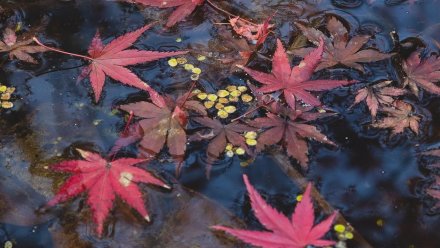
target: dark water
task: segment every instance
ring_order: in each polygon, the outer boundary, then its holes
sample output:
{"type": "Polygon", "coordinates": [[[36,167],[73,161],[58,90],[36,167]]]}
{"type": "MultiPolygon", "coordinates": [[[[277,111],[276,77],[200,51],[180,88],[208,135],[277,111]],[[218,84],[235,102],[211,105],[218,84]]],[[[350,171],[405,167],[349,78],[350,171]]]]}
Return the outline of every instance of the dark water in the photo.
{"type": "MultiPolygon", "coordinates": [[[[123,114],[111,112],[114,106],[143,97],[138,90],[107,80],[101,102],[94,104],[88,81],[77,84],[76,79],[84,62],[79,59],[53,53],[37,54],[40,65],[31,65],[15,61],[8,61],[6,55],[1,58],[0,82],[17,88],[14,98],[14,109],[0,111],[0,201],[0,242],[13,241],[15,247],[216,247],[215,245],[187,244],[184,240],[166,243],[165,234],[179,236],[175,225],[191,225],[184,222],[164,222],[165,218],[182,209],[163,199],[171,199],[176,194],[147,187],[149,207],[155,221],[150,225],[143,223],[121,202],[116,203],[107,223],[109,227],[101,240],[97,238],[83,197],[79,197],[45,214],[38,214],[36,210],[48,200],[67,177],[47,170],[49,164],[74,157],[74,148],[92,149],[105,154],[110,149],[124,125],[123,114]]],[[[398,60],[367,64],[365,76],[351,70],[333,70],[337,74],[347,75],[362,82],[350,88],[339,89],[323,94],[323,102],[338,112],[337,116],[323,119],[317,122],[319,129],[338,145],[338,149],[311,142],[310,151],[310,170],[304,176],[315,183],[322,196],[349,221],[372,247],[440,247],[440,225],[439,212],[432,209],[434,203],[423,191],[432,181],[432,174],[425,168],[428,161],[420,160],[416,153],[429,147],[438,147],[440,135],[440,98],[426,95],[420,103],[432,114],[424,116],[421,135],[416,136],[408,132],[391,138],[388,131],[368,128],[369,116],[364,104],[348,109],[353,102],[355,90],[367,83],[384,79],[400,80],[400,73],[394,69],[398,60]]],[[[330,14],[344,18],[352,28],[376,33],[373,44],[385,52],[395,51],[405,57],[421,40],[430,49],[438,51],[435,40],[440,40],[440,2],[435,0],[403,1],[337,1],[287,1],[233,0],[218,3],[237,15],[262,20],[274,13],[275,33],[286,44],[290,44],[298,34],[292,23],[299,19],[317,19],[330,14]],[[401,41],[410,41],[412,47],[394,51],[392,31],[396,33],[401,41]]],[[[110,1],[69,1],[42,0],[38,1],[2,1],[1,23],[21,21],[25,27],[37,25],[45,15],[50,22],[40,37],[45,41],[67,51],[84,54],[98,28],[106,41],[151,21],[164,18],[170,12],[153,9],[140,10],[135,5],[110,1]]],[[[260,155],[250,166],[242,168],[238,158],[221,160],[214,165],[210,180],[206,179],[202,145],[191,145],[179,183],[204,195],[225,207],[248,224],[249,229],[261,228],[252,213],[241,177],[246,172],[256,187],[270,203],[287,214],[292,212],[299,189],[279,168],[272,156],[277,150],[260,155]]],[[[193,48],[197,51],[210,51],[214,57],[222,55],[216,50],[217,32],[215,22],[223,22],[227,19],[207,5],[197,10],[188,20],[169,30],[164,30],[159,23],[135,44],[139,49],[170,50],[193,48]],[[178,44],[176,38],[183,38],[178,44]]],[[[159,91],[168,93],[188,87],[190,74],[168,67],[167,58],[159,61],[131,67],[134,72],[159,91]]],[[[204,71],[199,82],[207,89],[215,89],[230,84],[244,84],[244,73],[238,72],[230,73],[228,67],[220,67],[211,57],[205,63],[194,61],[204,71]]],[[[174,165],[166,158],[152,163],[158,174],[170,182],[174,182],[174,165]]],[[[265,55],[272,55],[275,39],[270,37],[261,51],[265,55]]],[[[136,156],[135,146],[123,150],[123,155],[136,156]]],[[[251,63],[269,64],[263,58],[255,58],[251,63]]],[[[360,247],[359,243],[348,241],[348,247],[360,247]]],[[[240,247],[240,243],[231,243],[230,247],[240,247]]],[[[293,167],[300,169],[296,162],[292,160],[293,167]]]]}

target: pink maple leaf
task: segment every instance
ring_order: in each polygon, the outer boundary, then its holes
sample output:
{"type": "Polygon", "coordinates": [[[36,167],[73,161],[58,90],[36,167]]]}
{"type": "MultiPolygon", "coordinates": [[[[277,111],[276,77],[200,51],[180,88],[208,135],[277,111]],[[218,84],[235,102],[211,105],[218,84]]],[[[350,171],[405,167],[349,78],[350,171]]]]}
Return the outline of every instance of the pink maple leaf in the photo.
{"type": "Polygon", "coordinates": [[[334,213],[326,219],[313,227],[315,221],[314,210],[310,195],[311,187],[311,183],[309,183],[301,201],[296,207],[294,212],[290,219],[277,211],[277,210],[268,205],[250,183],[247,176],[243,174],[243,178],[251,201],[252,208],[256,216],[263,226],[270,231],[259,231],[239,230],[221,226],[213,226],[212,228],[216,230],[222,230],[238,238],[247,243],[265,248],[278,248],[282,247],[289,248],[302,248],[308,245],[312,245],[320,247],[334,245],[334,241],[321,239],[330,229],[337,212],[334,213]]]}

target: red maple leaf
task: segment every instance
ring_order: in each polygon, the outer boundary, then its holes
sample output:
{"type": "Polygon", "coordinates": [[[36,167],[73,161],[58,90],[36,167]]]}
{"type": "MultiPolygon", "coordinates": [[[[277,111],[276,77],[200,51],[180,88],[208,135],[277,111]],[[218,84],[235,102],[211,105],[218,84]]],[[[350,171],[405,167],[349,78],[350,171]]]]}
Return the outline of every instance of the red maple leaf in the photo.
{"type": "Polygon", "coordinates": [[[369,110],[373,119],[376,117],[378,110],[380,106],[389,106],[395,101],[394,97],[401,96],[407,93],[406,90],[390,86],[389,86],[393,81],[385,81],[380,83],[379,83],[372,86],[368,86],[361,89],[357,91],[354,104],[355,105],[363,101],[366,102],[369,110]]]}
{"type": "Polygon", "coordinates": [[[410,128],[414,133],[419,134],[419,123],[421,118],[414,113],[413,108],[410,104],[400,100],[394,102],[393,107],[384,107],[382,112],[388,116],[373,124],[373,127],[380,128],[387,128],[392,129],[392,134],[394,135],[403,132],[406,128],[410,128]]]}
{"type": "Polygon", "coordinates": [[[288,154],[297,160],[305,168],[307,167],[308,159],[308,148],[307,139],[311,138],[317,141],[332,145],[336,145],[332,142],[314,126],[305,123],[305,122],[314,120],[320,117],[319,114],[314,114],[307,112],[311,109],[309,108],[302,109],[298,106],[294,112],[279,105],[275,110],[272,106],[273,113],[266,113],[267,116],[254,119],[249,124],[256,127],[264,129],[264,131],[258,136],[257,150],[261,150],[268,146],[277,144],[281,142],[286,149],[288,154]]]}
{"type": "Polygon", "coordinates": [[[433,55],[422,61],[420,57],[420,53],[416,51],[412,53],[408,59],[403,62],[402,66],[406,75],[404,83],[404,86],[408,86],[413,93],[418,97],[419,90],[418,86],[433,94],[440,94],[440,87],[436,84],[440,79],[440,58],[434,55],[433,55]]]}
{"type": "Polygon", "coordinates": [[[187,140],[186,135],[186,129],[189,109],[203,115],[206,115],[206,109],[199,101],[187,100],[195,94],[191,93],[187,93],[173,101],[169,96],[164,99],[165,105],[156,105],[152,103],[144,101],[123,105],[122,104],[119,108],[127,112],[133,113],[136,116],[144,118],[138,122],[141,128],[142,134],[133,134],[141,138],[140,145],[147,153],[155,154],[159,153],[166,144],[171,155],[178,158],[183,157],[186,149],[186,144],[187,140]]]}
{"type": "Polygon", "coordinates": [[[74,197],[88,190],[88,197],[87,202],[92,211],[94,220],[97,225],[96,232],[101,236],[104,222],[113,204],[116,194],[125,201],[125,202],[135,209],[148,221],[150,220],[147,210],[142,199],[142,194],[135,183],[140,182],[154,184],[169,189],[170,187],[160,180],[156,178],[149,172],[133,166],[134,165],[145,161],[145,159],[123,158],[113,161],[108,161],[102,158],[99,154],[78,149],[77,150],[85,160],[73,160],[65,161],[51,166],[54,170],[73,174],[61,187],[56,195],[47,203],[47,207],[51,207],[59,203],[74,197]]]}
{"type": "Polygon", "coordinates": [[[47,47],[35,38],[34,39],[37,43],[53,51],[80,57],[91,62],[89,66],[84,68],[79,78],[79,80],[89,75],[91,84],[95,95],[95,101],[98,102],[105,82],[106,75],[117,81],[149,92],[152,101],[158,104],[163,104],[162,99],[157,92],[144,82],[137,76],[124,66],[154,61],[162,58],[179,55],[187,53],[187,51],[173,52],[162,52],[128,49],[146,30],[154,24],[150,24],[136,30],[128,33],[115,39],[105,46],[103,44],[98,31],[93,39],[88,51],[89,56],[85,56],[76,54],[69,53],[53,48],[47,47]]]}
{"type": "Polygon", "coordinates": [[[242,240],[247,243],[264,248],[278,248],[282,247],[297,248],[302,248],[311,245],[319,247],[335,245],[335,241],[321,239],[330,229],[337,212],[336,212],[320,223],[314,226],[315,218],[313,204],[310,195],[311,187],[311,183],[308,184],[302,199],[297,205],[290,219],[277,211],[277,210],[268,205],[250,183],[246,175],[242,175],[251,201],[251,205],[255,215],[263,226],[270,231],[259,231],[239,230],[221,226],[213,226],[212,228],[216,230],[222,230],[242,240]]]}
{"type": "Polygon", "coordinates": [[[167,8],[176,7],[176,10],[170,15],[166,24],[167,27],[173,27],[176,23],[181,21],[192,13],[198,5],[202,5],[204,2],[204,0],[125,0],[131,2],[142,4],[148,6],[156,7],[161,8],[167,8]]]}
{"type": "Polygon", "coordinates": [[[247,21],[237,16],[238,17],[232,18],[229,21],[229,22],[233,29],[236,33],[243,36],[251,42],[257,46],[258,46],[264,42],[264,41],[267,37],[269,33],[269,29],[270,29],[274,26],[269,24],[272,17],[269,17],[264,23],[260,24],[256,24],[250,23],[247,21]]]}
{"type": "Polygon", "coordinates": [[[250,76],[264,85],[264,86],[258,89],[259,92],[266,93],[277,91],[282,91],[285,99],[289,106],[294,109],[296,105],[296,100],[299,99],[308,104],[315,106],[321,105],[321,102],[314,96],[307,91],[320,91],[332,89],[337,87],[351,84],[356,81],[338,80],[330,80],[326,79],[322,80],[311,80],[312,75],[321,58],[323,51],[323,41],[321,40],[319,47],[303,58],[305,59],[297,66],[291,68],[288,57],[280,40],[278,38],[277,43],[277,48],[273,57],[272,66],[272,73],[266,73],[254,70],[244,67],[243,68],[250,76]]]}

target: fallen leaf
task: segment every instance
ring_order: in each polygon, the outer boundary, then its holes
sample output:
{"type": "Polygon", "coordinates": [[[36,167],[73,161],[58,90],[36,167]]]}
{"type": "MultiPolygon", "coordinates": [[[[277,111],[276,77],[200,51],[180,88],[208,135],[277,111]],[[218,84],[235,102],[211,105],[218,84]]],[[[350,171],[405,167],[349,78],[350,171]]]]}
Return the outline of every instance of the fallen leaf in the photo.
{"type": "Polygon", "coordinates": [[[158,93],[128,69],[124,66],[154,61],[162,58],[179,55],[187,53],[187,51],[173,52],[163,52],[128,49],[144,32],[154,24],[150,24],[136,30],[128,33],[115,39],[106,45],[103,45],[99,32],[97,32],[91,43],[88,52],[89,56],[67,53],[63,51],[45,46],[35,38],[33,39],[41,45],[51,50],[83,58],[90,61],[90,65],[84,68],[78,80],[81,80],[89,75],[91,84],[95,95],[95,102],[99,101],[104,84],[106,75],[115,80],[127,85],[148,91],[153,102],[160,105],[164,104],[158,93]]]}
{"type": "MultiPolygon", "coordinates": [[[[354,68],[364,73],[364,68],[360,63],[367,63],[382,60],[391,57],[393,54],[385,54],[373,49],[361,49],[371,38],[369,35],[361,35],[355,36],[350,39],[349,38],[348,30],[344,26],[337,18],[331,17],[327,24],[327,30],[331,33],[329,37],[317,29],[307,27],[299,23],[296,23],[297,27],[301,30],[302,34],[306,36],[310,41],[318,45],[321,39],[324,40],[325,45],[322,59],[315,70],[317,71],[325,68],[332,67],[339,64],[354,68]]],[[[293,50],[292,53],[299,56],[303,57],[309,53],[311,49],[309,48],[302,48],[304,49],[293,50]]]]}
{"type": "Polygon", "coordinates": [[[393,135],[404,132],[405,128],[410,128],[414,133],[419,134],[419,123],[421,119],[420,117],[415,115],[413,108],[410,104],[400,100],[394,102],[393,107],[383,107],[382,112],[388,116],[373,124],[373,127],[380,128],[387,128],[392,129],[392,133],[393,135]]]}
{"type": "Polygon", "coordinates": [[[420,53],[416,51],[412,53],[408,59],[404,61],[402,65],[403,69],[406,74],[404,85],[409,87],[412,93],[414,93],[417,97],[419,94],[419,87],[433,94],[440,94],[440,87],[436,84],[440,79],[440,58],[434,55],[432,55],[422,61],[420,57],[420,53]]]}
{"type": "Polygon", "coordinates": [[[148,221],[151,221],[142,199],[142,194],[135,183],[139,182],[152,184],[167,188],[171,188],[163,182],[155,177],[150,173],[139,168],[132,166],[145,161],[145,159],[125,158],[121,158],[114,161],[108,161],[104,159],[98,154],[92,152],[76,149],[85,160],[73,160],[65,161],[51,166],[54,170],[74,174],[61,187],[56,195],[47,203],[47,207],[51,207],[61,202],[77,196],[87,190],[88,194],[87,202],[92,211],[94,220],[97,225],[96,230],[99,236],[102,234],[104,222],[113,204],[116,194],[128,204],[135,209],[148,221]]]}
{"type": "Polygon", "coordinates": [[[191,14],[195,9],[198,5],[202,5],[204,2],[204,0],[168,0],[170,1],[164,0],[125,0],[128,2],[138,3],[143,5],[161,8],[169,8],[174,7],[176,8],[172,14],[168,18],[166,25],[168,27],[173,27],[176,23],[181,21],[191,14]]]}
{"type": "Polygon", "coordinates": [[[32,38],[28,38],[28,37],[24,35],[17,37],[14,30],[10,29],[11,28],[6,28],[3,33],[3,40],[0,40],[0,52],[8,52],[11,60],[15,58],[22,61],[34,64],[39,63],[30,55],[36,53],[45,52],[49,50],[45,48],[37,45],[30,45],[34,42],[32,38]]]}
{"type": "Polygon", "coordinates": [[[406,90],[399,88],[389,86],[393,81],[385,81],[380,83],[379,83],[372,86],[368,86],[361,89],[357,91],[354,104],[355,105],[363,101],[365,101],[367,105],[373,119],[376,117],[379,107],[384,106],[389,106],[396,100],[395,97],[400,96],[406,94],[406,90]]]}
{"type": "Polygon", "coordinates": [[[249,182],[248,178],[245,174],[243,177],[251,201],[251,205],[255,215],[263,226],[270,231],[253,231],[238,229],[234,229],[223,226],[213,226],[212,229],[224,231],[236,237],[249,244],[265,248],[285,247],[294,248],[302,248],[310,245],[318,247],[329,246],[334,245],[336,242],[329,240],[321,239],[330,229],[337,212],[334,213],[320,223],[314,226],[315,218],[313,204],[310,195],[311,187],[311,183],[309,183],[303,196],[301,201],[297,205],[291,219],[280,213],[265,202],[264,200],[249,182]]]}
{"type": "Polygon", "coordinates": [[[274,113],[267,113],[265,117],[256,118],[248,124],[265,130],[258,136],[257,150],[259,151],[263,150],[266,146],[274,145],[280,143],[284,146],[288,155],[296,159],[303,168],[307,168],[308,160],[308,148],[307,139],[313,139],[317,141],[332,145],[334,144],[314,126],[305,123],[308,121],[312,121],[320,117],[316,114],[312,115],[308,112],[309,108],[300,110],[298,106],[294,112],[281,106],[274,110],[274,113]]]}
{"type": "Polygon", "coordinates": [[[237,16],[238,17],[230,18],[229,23],[232,27],[235,32],[240,35],[245,37],[247,39],[253,44],[257,46],[263,43],[269,33],[269,29],[270,29],[274,26],[269,24],[271,17],[268,18],[264,23],[260,24],[256,24],[250,23],[241,18],[237,16]]]}
{"type": "Polygon", "coordinates": [[[320,91],[332,89],[337,87],[351,84],[357,81],[337,80],[330,80],[326,79],[322,80],[311,80],[312,75],[321,58],[323,51],[323,41],[321,40],[319,47],[306,56],[304,58],[299,65],[292,68],[290,66],[289,60],[280,40],[278,38],[277,43],[277,48],[273,57],[272,64],[272,73],[266,73],[243,67],[243,70],[256,80],[265,85],[257,90],[260,92],[265,93],[278,91],[282,92],[287,103],[292,109],[295,109],[297,99],[301,100],[305,103],[314,106],[318,106],[322,104],[317,98],[307,91],[320,91]]]}

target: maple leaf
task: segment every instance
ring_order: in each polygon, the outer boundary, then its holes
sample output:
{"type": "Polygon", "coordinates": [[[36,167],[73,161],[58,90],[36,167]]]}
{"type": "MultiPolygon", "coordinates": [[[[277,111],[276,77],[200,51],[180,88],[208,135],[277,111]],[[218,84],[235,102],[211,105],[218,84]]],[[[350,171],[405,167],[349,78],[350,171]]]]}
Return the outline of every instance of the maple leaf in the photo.
{"type": "Polygon", "coordinates": [[[298,106],[294,112],[279,105],[278,108],[273,109],[274,113],[267,113],[265,117],[256,118],[248,124],[265,130],[259,135],[257,145],[257,150],[262,150],[265,146],[274,145],[282,142],[282,145],[286,148],[288,155],[296,159],[302,167],[306,168],[308,161],[308,148],[307,139],[310,138],[320,142],[336,146],[333,142],[329,141],[327,137],[318,131],[317,127],[304,123],[319,118],[319,115],[309,113],[310,108],[301,109],[298,106]]]}
{"type": "Polygon", "coordinates": [[[167,8],[176,7],[175,11],[170,15],[167,21],[166,26],[171,27],[175,25],[176,23],[181,21],[191,14],[195,10],[198,5],[202,5],[204,2],[204,0],[125,0],[128,2],[132,2],[154,7],[163,8],[167,8]]]}
{"type": "Polygon", "coordinates": [[[355,105],[363,101],[366,102],[369,110],[373,119],[376,117],[379,107],[385,105],[390,105],[395,101],[394,97],[401,96],[406,94],[406,90],[402,89],[390,86],[389,86],[393,81],[385,81],[374,85],[365,87],[357,91],[354,104],[355,105]]]}
{"type": "Polygon", "coordinates": [[[183,157],[185,152],[187,139],[185,130],[187,125],[187,121],[188,115],[187,111],[190,110],[197,112],[202,115],[206,115],[205,107],[198,101],[188,99],[195,95],[192,93],[187,93],[180,97],[175,101],[168,97],[165,98],[165,105],[156,105],[152,103],[144,101],[118,106],[119,108],[127,112],[133,113],[136,116],[143,118],[139,121],[139,125],[142,131],[142,135],[134,134],[138,137],[141,137],[140,146],[149,153],[158,154],[166,144],[171,155],[175,157],[183,157]]]}
{"type": "MultiPolygon", "coordinates": [[[[440,176],[436,175],[434,183],[426,190],[427,194],[429,195],[438,201],[434,207],[436,208],[440,208],[440,176]]],[[[435,149],[427,151],[421,153],[421,155],[425,156],[429,156],[436,157],[436,159],[440,158],[440,149],[435,149]]],[[[430,165],[430,167],[435,168],[440,168],[440,163],[436,161],[435,163],[430,165]]]]}
{"type": "Polygon", "coordinates": [[[47,203],[46,207],[51,207],[61,202],[77,196],[85,191],[88,192],[87,202],[92,211],[94,220],[97,225],[96,231],[101,237],[104,222],[113,204],[116,194],[125,201],[125,202],[136,210],[148,221],[150,220],[147,210],[142,199],[142,194],[136,184],[138,182],[153,184],[169,189],[171,188],[160,180],[156,178],[149,172],[133,166],[134,165],[145,161],[145,159],[125,158],[118,159],[114,161],[108,161],[102,158],[99,154],[79,149],[76,149],[85,160],[73,160],[65,161],[51,166],[54,170],[73,174],[61,187],[56,195],[47,203]]]}
{"type": "Polygon", "coordinates": [[[277,48],[273,57],[272,66],[272,73],[266,73],[243,67],[243,70],[256,80],[265,85],[257,90],[260,92],[267,93],[277,91],[282,91],[285,99],[289,106],[293,109],[295,109],[297,98],[313,106],[318,106],[322,104],[317,98],[307,91],[320,91],[332,89],[341,86],[352,84],[357,81],[337,80],[330,80],[326,79],[322,80],[311,80],[312,74],[320,60],[323,52],[323,41],[321,40],[319,47],[306,56],[304,58],[298,66],[291,68],[288,57],[280,40],[278,38],[277,43],[277,48]]]}
{"type": "Polygon", "coordinates": [[[49,49],[36,45],[30,45],[34,42],[32,38],[27,37],[27,35],[23,35],[17,38],[15,31],[10,28],[6,28],[3,33],[3,40],[0,40],[0,52],[9,52],[9,59],[17,58],[19,60],[30,63],[35,64],[39,63],[30,55],[32,54],[46,51],[49,49]]]}
{"type": "Polygon", "coordinates": [[[34,39],[37,43],[53,51],[83,58],[90,61],[90,65],[84,68],[79,78],[79,80],[89,75],[91,84],[95,95],[95,102],[99,101],[104,84],[106,75],[115,80],[127,85],[135,87],[149,92],[152,101],[160,105],[164,104],[162,99],[157,92],[144,82],[137,76],[124,66],[154,61],[159,59],[184,54],[188,51],[170,52],[165,52],[149,51],[133,49],[128,49],[144,32],[150,28],[153,24],[149,24],[132,32],[127,33],[115,39],[106,45],[103,44],[98,31],[92,41],[88,51],[89,56],[85,56],[76,54],[69,53],[53,48],[47,47],[35,38],[34,39]]]}
{"type": "MultiPolygon", "coordinates": [[[[327,24],[327,29],[330,34],[330,38],[317,29],[306,27],[300,23],[296,23],[297,27],[301,30],[302,34],[308,38],[312,42],[319,45],[320,39],[324,40],[325,45],[324,52],[322,59],[315,70],[317,71],[325,68],[332,67],[339,64],[354,68],[364,73],[364,68],[360,63],[372,62],[382,60],[390,57],[394,54],[385,54],[373,49],[368,49],[360,50],[371,38],[369,35],[361,35],[355,36],[349,39],[348,31],[340,21],[336,17],[331,17],[327,24]]],[[[310,48],[305,48],[292,51],[293,54],[303,57],[310,52],[310,48]]]]}
{"type": "Polygon", "coordinates": [[[419,91],[418,86],[431,93],[436,94],[440,94],[440,87],[437,85],[435,83],[440,81],[440,60],[437,56],[433,55],[422,61],[420,57],[420,53],[416,51],[412,53],[408,59],[404,61],[402,65],[404,71],[406,75],[404,83],[404,86],[408,86],[413,93],[418,97],[419,91]]]}
{"type": "Polygon", "coordinates": [[[372,125],[373,127],[380,128],[388,128],[392,129],[392,135],[397,134],[403,132],[405,128],[410,128],[414,133],[419,134],[419,123],[421,118],[413,113],[413,108],[410,104],[400,100],[394,101],[393,107],[384,107],[382,111],[388,116],[372,125]]]}
{"type": "Polygon", "coordinates": [[[193,118],[194,122],[195,121],[212,130],[208,133],[204,132],[198,132],[193,135],[192,139],[195,140],[209,139],[210,141],[207,147],[207,155],[217,159],[225,150],[227,143],[231,143],[234,147],[240,147],[246,150],[247,146],[245,140],[242,134],[246,132],[255,130],[255,128],[236,122],[232,122],[228,124],[224,125],[217,119],[212,119],[207,117],[199,118],[193,118]]]}
{"type": "Polygon", "coordinates": [[[315,218],[312,200],[310,196],[311,188],[311,183],[308,184],[301,201],[297,205],[290,219],[279,212],[266,203],[259,193],[254,188],[250,183],[247,176],[242,175],[251,201],[251,205],[255,215],[263,226],[270,231],[254,231],[235,229],[222,226],[213,226],[212,229],[224,231],[238,238],[247,243],[264,248],[278,248],[283,247],[288,248],[302,248],[311,245],[319,247],[335,245],[335,241],[321,239],[330,229],[334,219],[338,215],[336,211],[331,215],[320,223],[314,226],[315,218]]]}
{"type": "Polygon", "coordinates": [[[243,19],[237,16],[237,17],[229,19],[229,23],[233,29],[236,33],[243,36],[251,42],[257,46],[258,46],[264,42],[264,41],[267,37],[269,33],[269,29],[270,29],[274,26],[269,23],[272,17],[267,18],[267,19],[264,23],[260,24],[256,24],[250,23],[243,19]]]}

